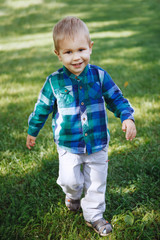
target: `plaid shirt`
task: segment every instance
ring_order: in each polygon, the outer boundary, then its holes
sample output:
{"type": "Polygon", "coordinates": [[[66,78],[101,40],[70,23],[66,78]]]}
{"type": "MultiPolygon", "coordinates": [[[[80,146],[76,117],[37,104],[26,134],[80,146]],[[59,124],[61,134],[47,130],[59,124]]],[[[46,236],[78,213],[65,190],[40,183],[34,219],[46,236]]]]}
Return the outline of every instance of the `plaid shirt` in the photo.
{"type": "Polygon", "coordinates": [[[134,110],[129,103],[123,96],[120,90],[106,71],[97,66],[91,65],[87,65],[83,72],[78,76],[71,73],[64,67],[55,72],[48,77],[47,78],[41,91],[33,112],[29,118],[29,125],[28,134],[36,137],[43,126],[49,114],[53,113],[52,121],[52,125],[55,143],[70,152],[79,154],[88,152],[90,154],[101,150],[105,147],[109,140],[109,134],[107,128],[107,117],[105,103],[108,109],[114,113],[116,117],[120,118],[122,123],[125,119],[130,119],[134,120],[133,115],[134,110]]]}

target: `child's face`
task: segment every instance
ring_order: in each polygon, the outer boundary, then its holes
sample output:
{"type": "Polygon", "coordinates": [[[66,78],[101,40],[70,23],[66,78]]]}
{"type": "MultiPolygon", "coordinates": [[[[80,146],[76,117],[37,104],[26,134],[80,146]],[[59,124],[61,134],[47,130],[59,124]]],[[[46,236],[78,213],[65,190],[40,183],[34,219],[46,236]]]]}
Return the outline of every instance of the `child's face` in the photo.
{"type": "Polygon", "coordinates": [[[59,51],[54,50],[59,59],[68,70],[72,73],[78,76],[84,69],[89,62],[90,60],[90,56],[92,52],[92,50],[93,42],[92,42],[89,44],[85,35],[79,33],[78,35],[73,38],[75,39],[70,38],[62,40],[59,43],[59,51]]]}

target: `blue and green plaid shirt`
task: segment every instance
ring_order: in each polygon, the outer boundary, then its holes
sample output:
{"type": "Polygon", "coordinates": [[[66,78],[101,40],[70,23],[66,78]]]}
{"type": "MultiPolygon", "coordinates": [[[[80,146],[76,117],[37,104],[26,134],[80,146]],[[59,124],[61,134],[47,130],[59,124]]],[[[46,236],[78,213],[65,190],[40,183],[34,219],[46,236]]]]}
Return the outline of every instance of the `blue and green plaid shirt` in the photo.
{"type": "Polygon", "coordinates": [[[87,65],[83,72],[78,77],[70,72],[64,67],[55,72],[48,77],[47,78],[41,91],[33,112],[29,118],[29,125],[28,134],[36,137],[46,121],[49,114],[52,113],[52,125],[55,143],[70,152],[80,154],[88,152],[90,154],[102,150],[108,142],[109,136],[107,128],[107,115],[105,105],[106,104],[107,108],[115,114],[115,116],[120,118],[122,123],[125,119],[130,119],[134,120],[133,115],[134,110],[129,103],[123,96],[120,90],[106,71],[97,66],[91,65],[87,65]]]}

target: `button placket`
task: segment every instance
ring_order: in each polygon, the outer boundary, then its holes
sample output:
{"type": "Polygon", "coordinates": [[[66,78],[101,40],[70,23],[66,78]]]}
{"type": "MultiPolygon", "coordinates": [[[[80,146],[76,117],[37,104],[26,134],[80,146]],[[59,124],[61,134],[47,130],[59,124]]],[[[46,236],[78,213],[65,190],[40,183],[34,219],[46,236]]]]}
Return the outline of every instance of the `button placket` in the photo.
{"type": "Polygon", "coordinates": [[[79,96],[80,110],[81,118],[82,128],[84,137],[87,138],[88,134],[87,132],[88,128],[88,121],[86,109],[85,102],[85,94],[84,89],[85,89],[83,85],[83,82],[79,82],[78,85],[79,92],[78,90],[79,96]]]}
{"type": "Polygon", "coordinates": [[[88,120],[86,110],[83,114],[81,111],[81,120],[82,126],[85,126],[83,125],[88,126],[88,120]]]}

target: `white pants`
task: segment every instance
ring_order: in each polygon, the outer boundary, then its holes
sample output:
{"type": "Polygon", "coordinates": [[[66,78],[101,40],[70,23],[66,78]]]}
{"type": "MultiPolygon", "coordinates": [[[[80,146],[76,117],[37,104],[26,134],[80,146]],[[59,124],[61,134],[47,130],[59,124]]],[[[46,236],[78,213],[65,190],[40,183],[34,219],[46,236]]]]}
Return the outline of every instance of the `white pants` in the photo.
{"type": "Polygon", "coordinates": [[[84,196],[81,200],[81,207],[83,211],[83,215],[85,220],[90,222],[91,221],[93,222],[103,217],[103,214],[105,210],[105,194],[107,177],[108,163],[108,145],[103,150],[89,155],[87,154],[73,154],[59,147],[57,147],[59,155],[59,176],[57,182],[62,188],[65,194],[70,198],[75,200],[80,199],[84,189],[84,196]]]}

